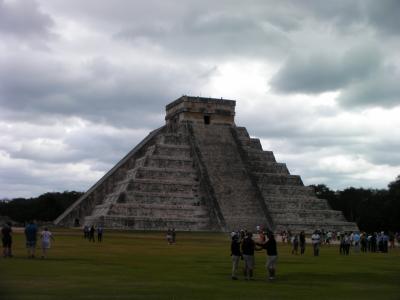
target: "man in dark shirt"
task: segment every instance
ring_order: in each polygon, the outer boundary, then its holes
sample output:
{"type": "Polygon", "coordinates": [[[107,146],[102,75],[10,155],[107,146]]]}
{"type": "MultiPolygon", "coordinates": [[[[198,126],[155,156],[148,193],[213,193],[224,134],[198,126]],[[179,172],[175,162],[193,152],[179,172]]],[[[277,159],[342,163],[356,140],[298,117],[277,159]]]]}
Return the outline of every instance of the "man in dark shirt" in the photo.
{"type": "Polygon", "coordinates": [[[233,280],[237,280],[238,279],[236,275],[239,263],[240,258],[241,256],[239,235],[237,233],[233,232],[232,233],[231,249],[232,267],[232,278],[233,280]]]}
{"type": "Polygon", "coordinates": [[[12,243],[12,237],[11,235],[12,231],[11,226],[11,222],[7,222],[2,228],[1,232],[2,234],[3,253],[3,256],[6,257],[12,257],[12,253],[11,249],[12,243]]]}
{"type": "Polygon", "coordinates": [[[251,232],[247,232],[245,237],[242,243],[242,252],[245,265],[245,279],[248,280],[252,280],[253,278],[253,271],[255,262],[254,257],[255,243],[253,239],[252,238],[252,234],[251,232]]]}
{"type": "Polygon", "coordinates": [[[275,278],[276,269],[276,265],[278,257],[277,246],[276,241],[272,232],[269,232],[267,235],[268,239],[265,243],[256,245],[261,246],[261,249],[265,249],[268,257],[268,261],[267,262],[266,267],[269,273],[269,280],[274,280],[275,278]]]}
{"type": "Polygon", "coordinates": [[[32,221],[30,221],[28,225],[27,225],[25,229],[26,245],[28,253],[28,257],[33,258],[35,257],[35,251],[37,239],[37,231],[38,229],[36,224],[32,221]]]}

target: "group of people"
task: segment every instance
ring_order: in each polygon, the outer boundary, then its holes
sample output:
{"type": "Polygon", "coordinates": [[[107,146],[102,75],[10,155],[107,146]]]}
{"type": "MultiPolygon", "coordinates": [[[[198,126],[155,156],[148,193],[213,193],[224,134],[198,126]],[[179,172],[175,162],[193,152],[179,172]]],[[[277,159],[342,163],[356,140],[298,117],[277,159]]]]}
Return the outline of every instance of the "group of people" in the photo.
{"type": "Polygon", "coordinates": [[[394,237],[393,239],[383,231],[379,233],[376,232],[369,234],[365,232],[360,233],[356,232],[346,233],[341,234],[340,239],[340,244],[339,253],[345,255],[349,255],[350,249],[352,246],[355,253],[364,252],[376,252],[387,253],[389,248],[394,248],[394,237]]]}
{"type": "Polygon", "coordinates": [[[83,228],[83,233],[84,233],[83,237],[84,239],[88,239],[89,242],[95,242],[95,234],[97,230],[97,240],[98,242],[102,242],[103,238],[104,228],[102,225],[98,225],[97,228],[93,225],[89,226],[90,225],[85,225],[83,228]]]}
{"type": "Polygon", "coordinates": [[[242,230],[240,232],[231,232],[231,248],[232,270],[231,276],[233,280],[238,280],[237,274],[240,260],[244,261],[244,267],[243,271],[245,280],[253,280],[253,274],[255,263],[255,259],[254,255],[255,251],[265,250],[268,258],[266,264],[266,268],[268,272],[267,276],[269,280],[274,280],[276,275],[276,266],[278,257],[277,244],[273,233],[269,231],[265,234],[262,230],[258,231],[258,240],[253,240],[253,233],[242,230]]]}
{"type": "MultiPolygon", "coordinates": [[[[24,231],[25,235],[27,252],[28,252],[28,258],[35,258],[36,247],[38,239],[38,226],[31,220],[26,226],[24,231]]],[[[8,222],[4,224],[1,230],[3,247],[3,257],[8,258],[13,257],[12,250],[12,223],[8,222]]],[[[46,258],[51,245],[51,241],[54,241],[54,237],[47,227],[44,227],[43,231],[40,234],[40,240],[42,252],[41,258],[46,258]]]]}
{"type": "MultiPolygon", "coordinates": [[[[319,256],[320,246],[323,244],[328,244],[338,241],[339,245],[339,253],[342,255],[349,255],[351,249],[353,249],[355,253],[364,252],[378,252],[387,253],[389,248],[394,248],[394,238],[392,239],[389,235],[384,232],[379,233],[368,234],[364,232],[361,233],[357,232],[333,232],[329,231],[327,232],[316,230],[311,236],[311,242],[313,249],[313,256],[319,256]]],[[[292,245],[292,254],[298,254],[299,245],[301,250],[301,254],[304,254],[305,250],[306,240],[304,230],[299,234],[293,234],[286,235],[281,233],[283,243],[284,242],[290,242],[292,245]]]]}

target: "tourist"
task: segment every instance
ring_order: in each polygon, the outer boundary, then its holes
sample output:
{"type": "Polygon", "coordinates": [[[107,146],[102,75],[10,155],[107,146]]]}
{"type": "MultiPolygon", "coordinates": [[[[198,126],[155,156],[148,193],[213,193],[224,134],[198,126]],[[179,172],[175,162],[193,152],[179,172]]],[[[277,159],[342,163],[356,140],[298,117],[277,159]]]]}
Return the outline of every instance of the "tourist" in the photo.
{"type": "Polygon", "coordinates": [[[172,230],[170,229],[168,229],[166,235],[166,239],[169,245],[173,244],[172,243],[172,230]]]}
{"type": "Polygon", "coordinates": [[[37,233],[38,229],[36,223],[35,225],[34,221],[29,221],[29,222],[25,229],[26,245],[28,254],[28,258],[33,258],[35,257],[35,253],[37,238],[37,233]]]}
{"type": "Polygon", "coordinates": [[[383,250],[382,248],[383,252],[382,250],[383,253],[388,253],[388,249],[389,237],[384,231],[382,236],[383,246],[383,250]]]}
{"type": "Polygon", "coordinates": [[[342,254],[349,255],[350,251],[351,241],[351,235],[348,235],[346,232],[343,238],[343,247],[344,253],[342,254]]]}
{"type": "Polygon", "coordinates": [[[301,255],[303,255],[305,252],[306,242],[306,238],[304,230],[303,232],[302,230],[299,236],[299,240],[300,248],[301,255]]]}
{"type": "Polygon", "coordinates": [[[245,279],[248,280],[253,280],[253,271],[255,263],[254,257],[255,243],[252,238],[252,234],[251,232],[247,232],[242,242],[242,253],[244,261],[245,266],[244,267],[244,271],[245,279]]]}
{"type": "Polygon", "coordinates": [[[90,228],[89,233],[89,243],[90,241],[95,242],[95,231],[96,231],[94,226],[93,224],[90,228]]]}
{"type": "Polygon", "coordinates": [[[236,280],[238,279],[237,276],[236,276],[239,264],[239,261],[242,256],[240,249],[240,241],[239,236],[236,232],[232,232],[231,237],[231,251],[232,267],[232,271],[231,276],[232,280],[236,280]]]}
{"type": "Polygon", "coordinates": [[[5,223],[1,230],[2,237],[3,251],[3,257],[12,257],[12,231],[11,222],[6,222],[8,223],[5,223]]]}
{"type": "Polygon", "coordinates": [[[292,238],[292,254],[298,255],[299,238],[299,237],[296,233],[292,238]]]}
{"type": "Polygon", "coordinates": [[[44,229],[45,230],[41,232],[41,238],[42,254],[41,258],[46,258],[47,256],[48,249],[50,249],[51,244],[51,240],[55,241],[54,240],[54,238],[52,234],[48,229],[46,226],[44,229]]]}
{"type": "Polygon", "coordinates": [[[264,243],[257,244],[257,245],[262,247],[262,249],[265,249],[268,257],[268,259],[266,264],[266,268],[269,274],[268,278],[270,279],[268,280],[274,280],[276,275],[276,266],[278,257],[277,246],[275,238],[272,232],[268,232],[267,234],[268,240],[264,243]]]}
{"type": "Polygon", "coordinates": [[[83,231],[84,233],[84,239],[89,239],[89,234],[90,230],[88,225],[84,225],[83,231]]]}
{"type": "Polygon", "coordinates": [[[354,246],[354,251],[355,253],[359,253],[360,251],[360,240],[361,238],[359,233],[357,232],[355,232],[353,236],[354,246]]]}
{"type": "Polygon", "coordinates": [[[174,245],[176,242],[176,232],[174,227],[172,230],[171,236],[172,242],[174,245]]]}
{"type": "Polygon", "coordinates": [[[312,241],[313,248],[313,252],[314,256],[319,256],[320,239],[320,235],[318,231],[314,231],[314,232],[311,237],[312,241]]]}
{"type": "Polygon", "coordinates": [[[360,240],[361,252],[363,252],[363,253],[367,252],[367,248],[368,244],[367,235],[364,231],[360,236],[360,240]]]}
{"type": "Polygon", "coordinates": [[[97,238],[98,242],[102,242],[103,234],[104,229],[102,225],[99,225],[97,228],[97,238]]]}
{"type": "Polygon", "coordinates": [[[370,250],[370,252],[374,252],[373,253],[377,251],[377,245],[378,241],[377,238],[377,234],[375,231],[371,236],[369,244],[370,250]]]}
{"type": "Polygon", "coordinates": [[[391,233],[390,231],[389,236],[389,247],[390,249],[394,249],[395,247],[395,236],[392,231],[391,233]]]}

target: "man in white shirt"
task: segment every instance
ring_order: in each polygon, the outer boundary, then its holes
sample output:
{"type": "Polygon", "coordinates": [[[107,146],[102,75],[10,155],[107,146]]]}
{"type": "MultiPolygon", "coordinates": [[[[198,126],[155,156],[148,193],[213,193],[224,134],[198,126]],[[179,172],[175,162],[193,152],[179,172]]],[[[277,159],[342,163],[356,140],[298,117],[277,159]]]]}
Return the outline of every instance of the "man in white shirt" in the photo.
{"type": "Polygon", "coordinates": [[[311,237],[312,241],[313,248],[314,252],[314,256],[319,256],[320,237],[320,236],[318,232],[319,231],[315,231],[311,237]]]}

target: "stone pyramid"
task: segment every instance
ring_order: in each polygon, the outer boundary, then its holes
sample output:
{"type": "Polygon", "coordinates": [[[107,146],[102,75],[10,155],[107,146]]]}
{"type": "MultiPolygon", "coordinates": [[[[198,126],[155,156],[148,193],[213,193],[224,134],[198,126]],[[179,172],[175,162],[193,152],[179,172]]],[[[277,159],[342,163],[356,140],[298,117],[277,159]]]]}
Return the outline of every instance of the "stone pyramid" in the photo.
{"type": "Polygon", "coordinates": [[[132,150],[79,199],[55,220],[55,224],[64,226],[99,225],[109,228],[144,230],[165,230],[169,228],[188,231],[226,231],[243,228],[254,230],[258,224],[272,230],[312,231],[316,229],[347,231],[358,230],[356,224],[345,221],[342,213],[331,209],[326,200],[318,199],[311,188],[304,186],[299,176],[290,174],[285,164],[276,162],[273,152],[263,150],[259,139],[250,138],[246,128],[236,126],[234,122],[236,101],[183,96],[166,106],[166,124],[152,132],[132,150]]]}

